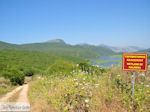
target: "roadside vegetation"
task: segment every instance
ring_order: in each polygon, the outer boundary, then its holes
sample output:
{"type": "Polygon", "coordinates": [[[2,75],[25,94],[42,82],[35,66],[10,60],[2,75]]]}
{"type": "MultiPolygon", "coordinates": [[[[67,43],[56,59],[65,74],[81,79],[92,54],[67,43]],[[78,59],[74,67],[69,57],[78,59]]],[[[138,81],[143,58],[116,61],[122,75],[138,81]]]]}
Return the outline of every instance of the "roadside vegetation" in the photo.
{"type": "MultiPolygon", "coordinates": [[[[85,62],[77,65],[73,67],[72,71],[68,71],[67,67],[62,70],[60,66],[54,66],[55,70],[59,72],[54,72],[51,76],[51,72],[47,72],[47,76],[39,76],[34,79],[30,86],[29,96],[33,110],[32,111],[38,108],[39,112],[43,111],[62,112],[100,112],[98,111],[105,112],[131,112],[132,110],[136,112],[149,112],[150,108],[149,109],[150,95],[150,87],[148,77],[142,75],[137,78],[135,88],[135,97],[133,101],[131,94],[131,73],[126,73],[122,72],[120,68],[116,67],[109,69],[103,69],[98,67],[92,66],[85,62]]],[[[68,66],[69,63],[62,63],[61,66],[68,66]]],[[[52,67],[49,68],[53,69],[52,67]]]]}
{"type": "Polygon", "coordinates": [[[0,98],[5,94],[9,92],[14,89],[14,86],[12,86],[10,81],[9,80],[2,77],[0,77],[0,98]]]}
{"type": "Polygon", "coordinates": [[[3,77],[10,80],[10,81],[13,85],[17,85],[17,84],[21,85],[25,82],[24,81],[25,76],[31,76],[35,74],[42,74],[48,67],[50,65],[56,60],[66,60],[75,62],[82,59],[78,58],[75,58],[70,56],[58,55],[53,54],[49,53],[39,52],[34,51],[30,51],[12,50],[1,50],[0,53],[0,77],[3,77]]]}
{"type": "Polygon", "coordinates": [[[48,65],[52,65],[57,60],[68,61],[71,63],[76,63],[81,60],[84,60],[81,58],[77,57],[73,57],[69,55],[60,54],[58,55],[54,53],[44,52],[35,51],[31,51],[15,49],[0,49],[0,96],[1,96],[15,88],[17,85],[21,85],[25,83],[26,83],[26,77],[30,77],[34,75],[35,74],[45,74],[45,71],[49,69],[46,68],[51,67],[48,65]]]}

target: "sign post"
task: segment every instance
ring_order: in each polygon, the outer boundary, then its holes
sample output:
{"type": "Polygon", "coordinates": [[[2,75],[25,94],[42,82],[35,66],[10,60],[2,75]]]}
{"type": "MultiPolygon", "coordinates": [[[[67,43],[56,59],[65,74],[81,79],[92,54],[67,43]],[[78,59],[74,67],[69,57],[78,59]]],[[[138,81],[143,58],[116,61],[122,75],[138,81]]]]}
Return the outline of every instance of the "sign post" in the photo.
{"type": "Polygon", "coordinates": [[[134,99],[134,90],[135,78],[135,72],[133,72],[132,79],[132,99],[134,99]]]}
{"type": "Polygon", "coordinates": [[[134,88],[135,82],[136,72],[146,72],[148,68],[148,54],[146,53],[123,53],[122,62],[122,69],[125,71],[131,71],[132,73],[132,108],[133,112],[135,111],[134,106],[134,88]]]}
{"type": "Polygon", "coordinates": [[[132,79],[132,108],[133,112],[134,112],[134,93],[135,81],[135,76],[136,78],[135,74],[136,76],[135,72],[133,72],[132,79]]]}

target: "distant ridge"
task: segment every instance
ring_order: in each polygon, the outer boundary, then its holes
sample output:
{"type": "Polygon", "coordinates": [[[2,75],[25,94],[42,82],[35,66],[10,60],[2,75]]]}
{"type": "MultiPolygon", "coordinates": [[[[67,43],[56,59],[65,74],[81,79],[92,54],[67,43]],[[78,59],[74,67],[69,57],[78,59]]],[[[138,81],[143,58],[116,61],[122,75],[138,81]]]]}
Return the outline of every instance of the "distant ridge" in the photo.
{"type": "Polygon", "coordinates": [[[75,55],[75,57],[90,58],[94,58],[98,57],[102,55],[110,55],[115,53],[111,50],[112,49],[102,47],[100,46],[91,45],[87,44],[77,45],[73,45],[65,43],[65,41],[61,39],[53,39],[55,40],[50,40],[45,42],[37,43],[31,43],[18,45],[8,44],[10,43],[5,43],[1,42],[0,45],[1,47],[2,45],[3,49],[13,49],[15,48],[17,50],[36,51],[51,53],[57,55],[63,54],[66,55],[70,55],[74,57],[75,55]]]}
{"type": "Polygon", "coordinates": [[[150,56],[150,48],[147,48],[149,49],[145,49],[138,52],[147,52],[150,56]]]}
{"type": "Polygon", "coordinates": [[[142,50],[143,50],[145,49],[140,47],[134,46],[130,46],[120,47],[108,46],[103,44],[101,45],[100,46],[108,48],[117,53],[128,52],[136,52],[142,50]]]}
{"type": "Polygon", "coordinates": [[[11,44],[6,42],[0,41],[0,49],[14,49],[18,47],[18,45],[16,44],[11,44]]]}
{"type": "Polygon", "coordinates": [[[127,52],[131,52],[146,51],[150,52],[150,49],[146,49],[146,50],[143,48],[135,46],[119,47],[115,47],[102,44],[103,45],[93,45],[85,43],[83,44],[77,44],[75,45],[67,44],[64,40],[60,39],[52,39],[54,40],[49,40],[44,42],[32,43],[22,44],[18,45],[16,44],[12,44],[0,41],[0,49],[12,49],[34,51],[47,52],[63,54],[75,56],[88,57],[97,57],[103,55],[110,55],[118,53],[127,52]]]}
{"type": "Polygon", "coordinates": [[[44,43],[59,43],[66,44],[64,40],[60,39],[52,39],[54,40],[49,40],[44,43]]]}

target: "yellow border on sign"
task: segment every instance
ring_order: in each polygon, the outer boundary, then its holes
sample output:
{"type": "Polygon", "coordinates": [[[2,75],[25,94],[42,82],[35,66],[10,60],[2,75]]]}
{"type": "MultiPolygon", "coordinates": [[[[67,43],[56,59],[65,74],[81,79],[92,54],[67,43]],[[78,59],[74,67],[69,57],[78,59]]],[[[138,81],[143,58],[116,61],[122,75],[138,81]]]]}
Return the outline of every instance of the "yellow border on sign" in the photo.
{"type": "Polygon", "coordinates": [[[146,72],[148,69],[148,53],[123,53],[122,56],[122,70],[127,71],[139,71],[146,72]],[[127,55],[145,55],[146,57],[146,64],[145,62],[146,66],[145,64],[145,69],[143,70],[129,69],[124,69],[124,57],[127,55]]]}

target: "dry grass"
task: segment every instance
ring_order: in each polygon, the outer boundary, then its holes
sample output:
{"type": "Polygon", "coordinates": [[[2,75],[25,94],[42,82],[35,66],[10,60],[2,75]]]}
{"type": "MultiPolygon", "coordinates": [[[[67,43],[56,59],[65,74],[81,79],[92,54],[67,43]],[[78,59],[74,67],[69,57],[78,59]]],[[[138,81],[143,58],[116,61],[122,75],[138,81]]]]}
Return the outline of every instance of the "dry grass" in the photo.
{"type": "Polygon", "coordinates": [[[37,100],[35,103],[31,103],[31,112],[57,112],[51,105],[47,103],[47,101],[43,99],[41,99],[37,100]]]}
{"type": "MultiPolygon", "coordinates": [[[[130,80],[131,75],[130,73],[128,74],[121,71],[123,70],[116,68],[112,68],[111,70],[106,73],[101,74],[98,76],[94,75],[92,76],[85,74],[79,73],[81,74],[73,75],[74,76],[57,77],[53,78],[47,77],[42,78],[38,80],[36,80],[31,84],[30,93],[29,95],[32,102],[32,111],[35,112],[89,112],[131,112],[132,103],[130,98],[131,94],[130,95],[131,89],[130,90],[131,84],[131,78],[130,80]],[[58,111],[54,110],[55,107],[58,111]],[[119,82],[117,84],[117,81],[121,81],[119,82]],[[87,111],[86,107],[88,107],[87,111]]],[[[150,112],[146,109],[149,107],[147,103],[149,102],[148,97],[149,89],[137,82],[136,83],[136,87],[135,96],[137,104],[137,108],[136,111],[139,112],[150,112]],[[142,103],[145,102],[145,104],[142,103]]],[[[144,80],[145,83],[148,80],[144,80]]]]}
{"type": "Polygon", "coordinates": [[[8,92],[12,91],[15,87],[16,86],[12,86],[10,81],[9,80],[2,77],[0,77],[0,98],[4,96],[2,95],[4,95],[8,92]]]}
{"type": "MultiPolygon", "coordinates": [[[[31,91],[29,91],[28,94],[31,106],[31,112],[59,112],[57,111],[56,110],[52,105],[47,102],[47,99],[45,99],[45,96],[40,93],[40,90],[39,93],[32,93],[35,94],[31,96],[31,91]]],[[[39,86],[37,85],[38,83],[37,82],[41,80],[39,79],[35,79],[34,81],[30,82],[29,86],[29,90],[32,90],[32,86],[37,86],[35,85],[39,86]]]]}

